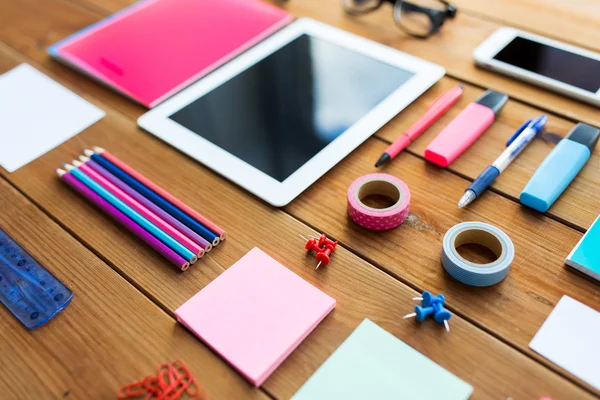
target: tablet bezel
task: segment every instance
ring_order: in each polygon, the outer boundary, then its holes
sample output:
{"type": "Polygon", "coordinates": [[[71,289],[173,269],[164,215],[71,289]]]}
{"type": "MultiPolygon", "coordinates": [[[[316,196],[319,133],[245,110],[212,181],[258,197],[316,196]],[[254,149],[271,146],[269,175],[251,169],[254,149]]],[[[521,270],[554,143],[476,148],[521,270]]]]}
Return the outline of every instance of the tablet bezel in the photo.
{"type": "Polygon", "coordinates": [[[139,126],[271,204],[278,207],[286,205],[412,102],[445,74],[444,68],[383,45],[314,20],[304,18],[297,20],[223,66],[140,117],[137,122],[139,126]],[[414,73],[406,82],[282,182],[277,180],[174,121],[168,118],[178,111],[304,34],[325,40],[414,73]]]}

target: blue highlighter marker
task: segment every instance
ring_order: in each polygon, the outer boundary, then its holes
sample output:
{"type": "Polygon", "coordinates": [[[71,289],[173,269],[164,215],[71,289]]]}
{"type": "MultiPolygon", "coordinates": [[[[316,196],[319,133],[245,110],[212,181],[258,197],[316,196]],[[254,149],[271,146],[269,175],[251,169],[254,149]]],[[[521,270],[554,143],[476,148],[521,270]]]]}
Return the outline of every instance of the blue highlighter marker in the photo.
{"type": "Polygon", "coordinates": [[[579,123],[558,144],[543,161],[525,187],[520,196],[520,203],[541,212],[546,212],[572,181],[587,162],[600,137],[600,129],[583,123],[579,123]]]}

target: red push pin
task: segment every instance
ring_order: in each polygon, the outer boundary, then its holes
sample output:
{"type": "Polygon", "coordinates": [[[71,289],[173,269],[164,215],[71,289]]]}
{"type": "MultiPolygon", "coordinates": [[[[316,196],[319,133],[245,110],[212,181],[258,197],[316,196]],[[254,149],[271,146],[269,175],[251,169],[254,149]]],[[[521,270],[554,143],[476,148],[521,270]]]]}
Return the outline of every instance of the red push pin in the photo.
{"type": "Polygon", "coordinates": [[[321,249],[319,247],[317,243],[317,240],[314,238],[307,239],[300,235],[303,239],[307,241],[305,248],[308,252],[309,251],[313,250],[318,253],[321,249]]]}
{"type": "Polygon", "coordinates": [[[324,249],[320,252],[316,254],[316,259],[319,261],[316,267],[317,270],[322,263],[326,265],[330,264],[330,255],[334,252],[338,242],[336,241],[334,242],[326,238],[327,242],[325,244],[324,249]]]}
{"type": "Polygon", "coordinates": [[[314,250],[316,253],[315,257],[318,261],[316,268],[317,269],[323,264],[328,265],[330,262],[330,256],[335,250],[338,243],[337,241],[333,241],[327,238],[325,234],[322,234],[317,242],[317,238],[312,238],[308,239],[300,235],[303,239],[307,241],[305,248],[307,251],[314,250]]]}

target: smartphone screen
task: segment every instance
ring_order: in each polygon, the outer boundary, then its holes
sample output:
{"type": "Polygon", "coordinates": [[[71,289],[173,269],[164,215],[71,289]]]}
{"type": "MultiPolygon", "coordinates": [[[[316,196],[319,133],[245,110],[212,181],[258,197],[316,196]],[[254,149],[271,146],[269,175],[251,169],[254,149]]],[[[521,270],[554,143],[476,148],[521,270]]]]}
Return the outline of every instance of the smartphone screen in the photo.
{"type": "Polygon", "coordinates": [[[600,61],[575,53],[550,46],[517,36],[505,47],[492,58],[511,65],[576,87],[595,94],[600,88],[600,61]]]}

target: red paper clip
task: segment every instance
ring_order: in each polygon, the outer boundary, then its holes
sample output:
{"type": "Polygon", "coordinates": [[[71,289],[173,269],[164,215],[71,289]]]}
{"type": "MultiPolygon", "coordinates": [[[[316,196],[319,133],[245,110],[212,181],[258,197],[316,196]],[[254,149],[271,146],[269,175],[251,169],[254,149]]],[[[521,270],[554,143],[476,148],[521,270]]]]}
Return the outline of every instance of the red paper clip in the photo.
{"type": "Polygon", "coordinates": [[[144,380],[120,387],[117,396],[119,400],[132,399],[132,398],[148,400],[178,400],[185,393],[183,397],[198,400],[202,399],[207,400],[206,396],[201,392],[200,387],[192,375],[183,361],[177,360],[170,364],[166,363],[161,364],[156,368],[157,376],[147,376],[144,380]]]}
{"type": "Polygon", "coordinates": [[[118,392],[117,397],[119,400],[123,400],[139,396],[146,393],[147,391],[144,385],[144,381],[140,381],[121,387],[118,392]]]}

